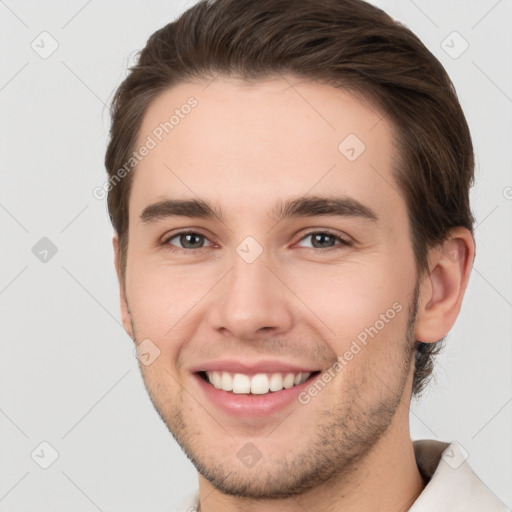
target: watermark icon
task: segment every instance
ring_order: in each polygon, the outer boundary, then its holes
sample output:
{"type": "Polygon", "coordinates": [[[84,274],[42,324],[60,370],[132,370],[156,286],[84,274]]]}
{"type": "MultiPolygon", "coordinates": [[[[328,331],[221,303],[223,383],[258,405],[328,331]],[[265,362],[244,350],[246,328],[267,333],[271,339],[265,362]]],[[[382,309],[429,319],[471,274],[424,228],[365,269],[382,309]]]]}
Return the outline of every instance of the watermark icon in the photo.
{"type": "Polygon", "coordinates": [[[396,314],[401,312],[403,308],[402,303],[396,302],[385,313],[381,313],[378,320],[376,320],[372,326],[366,328],[358,334],[356,338],[351,343],[350,347],[343,354],[338,356],[336,361],[326,370],[305,390],[298,395],[298,400],[302,405],[306,405],[310,403],[311,399],[318,395],[325,387],[343,368],[349,364],[354,358],[368,343],[368,337],[373,338],[379,334],[389,322],[395,318],[396,314]]]}
{"type": "Polygon", "coordinates": [[[504,198],[508,200],[512,200],[512,186],[508,186],[503,189],[503,194],[504,198]]]}
{"type": "Polygon", "coordinates": [[[462,260],[465,254],[464,248],[458,242],[460,241],[456,238],[448,237],[439,243],[437,246],[444,256],[449,260],[454,263],[456,263],[462,260]]]}
{"type": "Polygon", "coordinates": [[[339,144],[338,149],[341,154],[342,154],[351,162],[355,161],[365,150],[366,148],[365,144],[355,134],[351,133],[339,144]]]}
{"type": "Polygon", "coordinates": [[[469,44],[465,38],[457,31],[452,31],[441,43],[441,48],[453,59],[457,59],[469,48],[469,44]]]}
{"type": "Polygon", "coordinates": [[[237,453],[237,457],[246,467],[251,468],[262,458],[262,454],[260,450],[251,442],[247,442],[237,453]]]}
{"type": "Polygon", "coordinates": [[[45,31],[42,31],[31,43],[31,47],[39,56],[41,58],[46,60],[58,49],[59,45],[56,39],[52,35],[45,31]]]}
{"type": "Polygon", "coordinates": [[[100,186],[96,186],[92,191],[93,197],[98,200],[104,199],[110,190],[111,190],[120,182],[163,140],[198,104],[198,100],[194,97],[189,97],[186,103],[175,109],[173,114],[165,121],[161,123],[152,130],[151,134],[147,136],[144,142],[133,152],[131,157],[112,175],[100,186]]]}
{"type": "Polygon", "coordinates": [[[57,247],[50,239],[46,237],[42,237],[32,248],[32,253],[43,263],[49,262],[58,251],[57,247]]]}
{"type": "Polygon", "coordinates": [[[33,460],[37,464],[43,469],[47,469],[59,458],[59,454],[55,448],[47,441],[43,441],[32,451],[30,455],[33,460]]]}
{"type": "Polygon", "coordinates": [[[252,263],[263,253],[263,249],[259,243],[252,236],[248,236],[237,246],[236,251],[241,258],[247,263],[252,263]]]}
{"type": "Polygon", "coordinates": [[[148,366],[152,364],[160,355],[161,352],[157,345],[150,339],[144,339],[133,351],[134,355],[143,365],[148,366]]]}
{"type": "Polygon", "coordinates": [[[442,458],[452,469],[456,469],[462,465],[468,458],[469,454],[464,448],[464,447],[457,442],[453,442],[442,454],[442,458]]]}

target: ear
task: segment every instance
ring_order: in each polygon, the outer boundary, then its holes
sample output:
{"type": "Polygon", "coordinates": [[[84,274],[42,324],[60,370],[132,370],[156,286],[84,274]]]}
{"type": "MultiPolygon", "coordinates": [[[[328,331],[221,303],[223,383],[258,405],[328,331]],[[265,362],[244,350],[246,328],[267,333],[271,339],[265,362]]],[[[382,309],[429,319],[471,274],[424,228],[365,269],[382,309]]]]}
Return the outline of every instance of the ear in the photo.
{"type": "Polygon", "coordinates": [[[451,229],[449,238],[440,246],[433,248],[429,251],[429,274],[423,279],[420,289],[420,297],[418,314],[415,332],[416,340],[427,343],[439,341],[450,331],[460,311],[464,294],[468,283],[475,255],[475,243],[471,232],[462,226],[451,229]]]}
{"type": "Polygon", "coordinates": [[[120,252],[118,236],[116,232],[113,237],[114,259],[114,263],[118,279],[120,296],[120,304],[122,321],[124,329],[132,339],[134,339],[132,327],[131,316],[126,298],[125,280],[121,274],[120,265],[120,252]]]}

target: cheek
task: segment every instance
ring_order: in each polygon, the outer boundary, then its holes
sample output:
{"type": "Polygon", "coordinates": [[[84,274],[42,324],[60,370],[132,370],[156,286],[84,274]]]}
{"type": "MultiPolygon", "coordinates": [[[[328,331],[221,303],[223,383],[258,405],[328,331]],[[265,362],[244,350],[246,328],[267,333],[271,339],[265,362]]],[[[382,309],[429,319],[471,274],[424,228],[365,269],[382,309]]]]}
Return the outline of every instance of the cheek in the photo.
{"type": "Polygon", "coordinates": [[[201,281],[206,286],[203,279],[194,270],[175,267],[167,267],[159,262],[141,260],[137,261],[135,257],[127,275],[127,294],[132,312],[137,316],[138,320],[148,326],[152,325],[162,327],[162,324],[170,324],[168,328],[179,318],[183,316],[190,307],[192,302],[201,292],[201,281]]]}
{"type": "Polygon", "coordinates": [[[285,279],[300,300],[293,298],[306,318],[318,325],[322,324],[326,339],[330,339],[337,354],[342,353],[348,343],[358,338],[363,342],[370,337],[368,330],[375,336],[375,329],[383,334],[401,332],[405,323],[403,319],[406,309],[407,292],[409,288],[407,273],[401,275],[398,271],[386,264],[385,258],[368,258],[336,265],[309,265],[307,271],[298,269],[288,273],[285,279]]]}
{"type": "Polygon", "coordinates": [[[165,265],[160,262],[138,260],[134,257],[127,273],[127,297],[136,329],[136,339],[150,338],[163,351],[168,351],[172,349],[171,340],[176,339],[186,339],[190,334],[189,330],[195,325],[202,301],[218,279],[218,273],[204,265],[191,266],[187,268],[183,267],[165,265]]]}

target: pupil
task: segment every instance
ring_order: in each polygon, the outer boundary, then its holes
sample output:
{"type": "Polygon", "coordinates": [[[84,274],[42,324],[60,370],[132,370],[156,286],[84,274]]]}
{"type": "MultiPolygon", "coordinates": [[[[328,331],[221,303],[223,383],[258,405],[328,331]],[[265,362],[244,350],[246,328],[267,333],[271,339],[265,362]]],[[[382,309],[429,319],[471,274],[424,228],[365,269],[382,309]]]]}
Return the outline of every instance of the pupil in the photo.
{"type": "Polygon", "coordinates": [[[315,243],[318,239],[320,239],[320,243],[321,245],[323,241],[324,243],[326,238],[331,238],[332,240],[332,236],[328,234],[316,234],[315,236],[314,234],[314,239],[315,243]]]}
{"type": "Polygon", "coordinates": [[[189,244],[190,240],[191,239],[195,238],[200,240],[200,236],[196,234],[185,234],[187,235],[182,235],[181,240],[182,245],[186,247],[191,245],[194,247],[201,246],[200,242],[193,243],[189,244]]]}

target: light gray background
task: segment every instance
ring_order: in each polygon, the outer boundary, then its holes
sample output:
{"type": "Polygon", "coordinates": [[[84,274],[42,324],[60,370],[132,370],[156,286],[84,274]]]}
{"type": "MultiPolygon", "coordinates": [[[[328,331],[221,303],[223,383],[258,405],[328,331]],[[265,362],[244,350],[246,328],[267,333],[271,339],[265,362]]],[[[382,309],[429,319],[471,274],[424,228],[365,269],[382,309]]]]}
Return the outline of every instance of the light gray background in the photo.
{"type": "MultiPolygon", "coordinates": [[[[91,190],[105,181],[103,162],[110,119],[105,105],[150,34],[171,20],[194,1],[38,1],[0,0],[1,109],[0,246],[0,309],[2,332],[0,348],[0,510],[11,512],[104,511],[168,511],[197,486],[196,473],[154,411],[142,383],[131,341],[120,325],[118,297],[106,203],[93,198],[91,190]],[[41,46],[42,31],[47,31],[60,45],[46,60],[31,48],[32,40],[41,46]],[[42,237],[48,237],[59,251],[44,264],[31,251],[42,237]],[[38,446],[46,440],[60,455],[48,469],[42,469],[30,456],[37,447],[38,462],[48,461],[52,451],[38,446]]],[[[412,403],[411,420],[412,437],[457,441],[467,450],[471,467],[508,506],[512,506],[512,224],[512,30],[512,4],[510,0],[467,1],[383,0],[374,2],[411,28],[445,65],[455,85],[472,132],[477,158],[477,183],[472,192],[473,208],[477,218],[477,257],[462,310],[438,364],[436,380],[421,401],[412,403]],[[461,51],[463,42],[458,36],[445,39],[456,30],[470,46],[456,59],[447,54],[442,44],[452,46],[451,53],[461,51]]]]}

